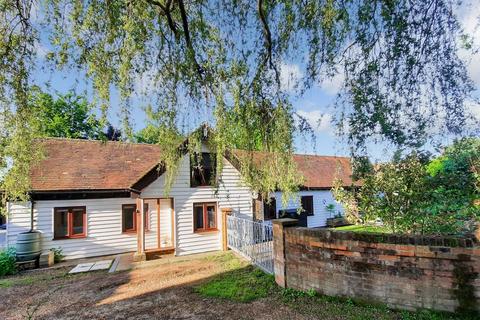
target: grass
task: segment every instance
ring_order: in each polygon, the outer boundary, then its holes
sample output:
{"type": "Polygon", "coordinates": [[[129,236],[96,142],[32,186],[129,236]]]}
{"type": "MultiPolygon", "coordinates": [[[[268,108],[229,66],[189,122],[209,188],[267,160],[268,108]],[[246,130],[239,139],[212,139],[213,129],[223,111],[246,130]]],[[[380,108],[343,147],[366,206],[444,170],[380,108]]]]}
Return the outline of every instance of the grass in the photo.
{"type": "Polygon", "coordinates": [[[276,285],[274,277],[265,273],[259,269],[244,263],[233,257],[218,257],[232,269],[196,287],[195,291],[203,297],[225,299],[237,302],[250,302],[258,299],[265,298],[273,300],[269,304],[274,305],[283,304],[302,314],[314,318],[337,319],[391,319],[414,320],[432,320],[475,319],[471,317],[449,314],[425,310],[414,312],[388,309],[387,305],[354,300],[346,298],[325,296],[311,290],[305,292],[292,289],[283,289],[276,285]]]}
{"type": "Polygon", "coordinates": [[[74,277],[77,278],[87,275],[85,274],[78,274],[72,275],[67,273],[68,269],[63,268],[55,270],[47,271],[43,271],[28,273],[19,273],[15,275],[6,277],[4,278],[0,278],[0,288],[7,288],[15,286],[28,286],[43,282],[47,282],[58,279],[69,279],[74,277]]]}
{"type": "Polygon", "coordinates": [[[389,233],[389,231],[384,227],[377,226],[361,225],[347,225],[349,226],[345,226],[334,228],[334,230],[345,231],[359,232],[376,233],[389,233]]]}
{"type": "Polygon", "coordinates": [[[243,268],[228,272],[211,281],[197,287],[196,290],[199,294],[205,297],[212,297],[226,299],[238,302],[248,302],[265,297],[276,287],[273,276],[269,275],[258,269],[252,266],[248,266],[243,268]]]}

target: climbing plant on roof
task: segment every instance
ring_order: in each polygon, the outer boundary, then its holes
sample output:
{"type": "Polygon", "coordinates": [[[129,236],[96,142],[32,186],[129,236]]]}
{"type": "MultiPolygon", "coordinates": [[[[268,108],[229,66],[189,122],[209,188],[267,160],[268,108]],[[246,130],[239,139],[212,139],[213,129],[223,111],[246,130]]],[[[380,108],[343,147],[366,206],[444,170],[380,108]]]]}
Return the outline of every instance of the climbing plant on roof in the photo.
{"type": "Polygon", "coordinates": [[[368,140],[379,138],[399,146],[418,148],[432,135],[432,128],[440,128],[446,133],[460,134],[468,116],[464,103],[474,88],[457,50],[468,38],[463,35],[454,11],[457,5],[455,0],[408,1],[332,0],[315,1],[267,0],[248,1],[122,0],[0,0],[0,94],[2,122],[2,160],[12,159],[13,166],[3,184],[6,194],[15,192],[17,196],[28,190],[27,170],[35,161],[35,131],[29,123],[27,95],[35,81],[34,72],[37,65],[39,48],[48,48],[45,57],[51,70],[80,70],[85,72],[104,118],[110,106],[112,87],[119,92],[125,136],[131,137],[131,97],[142,93],[161,119],[159,132],[167,133],[160,139],[167,168],[175,166],[178,135],[182,130],[178,112],[187,109],[196,116],[205,109],[207,118],[216,129],[215,148],[221,154],[231,147],[270,152],[271,156],[260,169],[252,167],[248,156],[243,160],[246,180],[265,192],[279,188],[292,191],[299,183],[291,157],[295,134],[311,132],[312,128],[292,107],[289,98],[294,90],[299,96],[309,88],[335,76],[343,80],[336,106],[336,119],[356,155],[365,153],[368,140]],[[282,85],[282,72],[289,63],[297,63],[303,71],[293,87],[282,85]],[[136,88],[139,79],[147,79],[148,88],[136,88]],[[8,179],[26,181],[12,189],[8,179]]]}

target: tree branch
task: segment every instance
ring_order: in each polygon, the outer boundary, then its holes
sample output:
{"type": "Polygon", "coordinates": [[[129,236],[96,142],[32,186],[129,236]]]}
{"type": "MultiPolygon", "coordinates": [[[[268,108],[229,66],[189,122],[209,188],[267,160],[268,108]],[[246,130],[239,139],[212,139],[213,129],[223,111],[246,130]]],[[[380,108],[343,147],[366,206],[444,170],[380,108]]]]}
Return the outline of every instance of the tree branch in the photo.
{"type": "Polygon", "coordinates": [[[267,55],[270,65],[270,67],[273,67],[272,56],[272,41],[271,32],[268,25],[263,7],[263,0],[258,0],[257,3],[257,9],[259,17],[263,27],[263,30],[265,38],[265,44],[267,51],[267,55]]]}
{"type": "Polygon", "coordinates": [[[199,64],[196,59],[195,51],[193,45],[191,41],[189,29],[188,19],[184,5],[184,4],[183,0],[177,0],[179,7],[181,15],[185,41],[187,46],[187,48],[195,65],[197,73],[199,74],[202,79],[203,79],[203,70],[201,66],[199,64]]]}
{"type": "Polygon", "coordinates": [[[148,3],[156,6],[160,8],[160,9],[166,17],[169,27],[174,34],[177,39],[178,37],[178,31],[175,23],[171,15],[172,7],[171,8],[172,1],[168,0],[164,6],[160,1],[152,0],[144,0],[148,3]]]}

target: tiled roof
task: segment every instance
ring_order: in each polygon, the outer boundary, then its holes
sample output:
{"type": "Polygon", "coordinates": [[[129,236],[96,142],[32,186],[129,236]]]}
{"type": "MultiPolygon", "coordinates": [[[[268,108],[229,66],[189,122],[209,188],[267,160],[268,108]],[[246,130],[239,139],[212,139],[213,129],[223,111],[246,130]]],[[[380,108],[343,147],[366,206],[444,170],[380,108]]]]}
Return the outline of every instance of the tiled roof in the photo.
{"type": "Polygon", "coordinates": [[[334,179],[341,179],[343,183],[343,186],[352,186],[352,172],[350,159],[346,157],[327,156],[307,155],[294,155],[294,159],[298,167],[298,169],[303,175],[305,180],[304,181],[303,186],[307,188],[332,188],[334,179]]]}
{"type": "MultiPolygon", "coordinates": [[[[130,188],[149,172],[157,166],[160,156],[160,151],[157,145],[116,142],[107,142],[84,140],[50,138],[41,140],[44,147],[45,157],[31,172],[31,179],[32,191],[87,190],[117,190],[130,188]]],[[[349,158],[341,157],[306,155],[295,155],[294,159],[305,179],[304,187],[311,188],[331,188],[335,176],[341,178],[346,186],[351,185],[351,168],[349,158]]],[[[255,155],[261,157],[259,153],[255,155]]]]}
{"type": "Polygon", "coordinates": [[[128,189],[158,163],[160,155],[159,147],[155,145],[126,143],[120,142],[107,142],[87,140],[63,139],[52,138],[40,141],[44,147],[44,159],[31,170],[31,185],[33,191],[68,190],[95,190],[128,189]]]}
{"type": "MultiPolygon", "coordinates": [[[[322,189],[327,189],[332,187],[335,179],[341,179],[343,183],[341,184],[348,187],[352,185],[352,171],[350,158],[346,157],[295,154],[293,158],[297,166],[298,170],[303,176],[303,188],[322,189]]],[[[237,158],[250,157],[255,165],[261,163],[270,155],[266,152],[248,152],[241,150],[234,150],[233,153],[237,158]]],[[[354,185],[359,185],[357,181],[354,185]]]]}

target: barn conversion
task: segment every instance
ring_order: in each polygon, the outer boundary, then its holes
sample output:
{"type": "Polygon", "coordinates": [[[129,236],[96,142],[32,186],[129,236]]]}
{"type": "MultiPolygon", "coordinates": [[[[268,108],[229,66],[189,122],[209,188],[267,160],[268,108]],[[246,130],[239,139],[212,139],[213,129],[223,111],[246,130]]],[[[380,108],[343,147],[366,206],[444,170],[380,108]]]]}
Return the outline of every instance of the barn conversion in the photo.
{"type": "Polygon", "coordinates": [[[235,161],[225,158],[219,184],[216,188],[208,184],[208,176],[213,174],[212,164],[214,160],[207,147],[203,145],[202,156],[198,159],[187,154],[182,157],[171,190],[165,194],[165,170],[159,165],[160,151],[158,145],[52,138],[42,140],[46,156],[31,172],[31,202],[8,202],[7,245],[15,246],[17,234],[34,229],[41,233],[41,250],[61,247],[67,259],[89,257],[129,252],[173,252],[177,255],[183,255],[218,250],[222,247],[221,230],[221,211],[228,208],[235,215],[250,219],[266,220],[276,218],[282,210],[296,208],[301,204],[307,214],[307,226],[312,227],[322,227],[333,212],[342,213],[342,207],[334,201],[331,191],[333,180],[337,174],[347,187],[352,184],[349,158],[306,155],[295,155],[294,159],[305,182],[301,188],[297,199],[292,199],[285,209],[280,203],[281,192],[272,193],[272,201],[263,203],[256,198],[256,193],[243,183],[235,161]]]}

